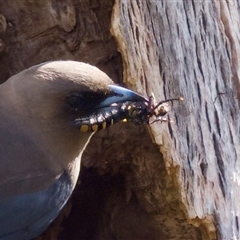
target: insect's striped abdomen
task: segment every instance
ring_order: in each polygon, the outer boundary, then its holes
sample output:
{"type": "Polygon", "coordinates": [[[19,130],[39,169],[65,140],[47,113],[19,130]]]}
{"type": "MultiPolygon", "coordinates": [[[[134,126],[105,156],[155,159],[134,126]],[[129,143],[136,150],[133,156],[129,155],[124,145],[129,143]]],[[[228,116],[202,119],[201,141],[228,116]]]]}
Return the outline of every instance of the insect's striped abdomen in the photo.
{"type": "Polygon", "coordinates": [[[75,125],[79,126],[80,130],[84,132],[95,132],[108,127],[118,122],[123,120],[125,117],[125,112],[118,106],[111,107],[100,109],[99,109],[92,114],[86,117],[79,118],[74,121],[74,125],[75,125]]]}
{"type": "Polygon", "coordinates": [[[98,109],[92,114],[91,114],[86,117],[79,118],[74,121],[74,125],[79,126],[80,130],[84,132],[95,132],[108,127],[118,122],[122,121],[126,122],[128,121],[139,122],[143,122],[141,118],[146,116],[146,109],[147,105],[145,103],[125,102],[123,103],[119,103],[112,106],[106,108],[98,109]]]}

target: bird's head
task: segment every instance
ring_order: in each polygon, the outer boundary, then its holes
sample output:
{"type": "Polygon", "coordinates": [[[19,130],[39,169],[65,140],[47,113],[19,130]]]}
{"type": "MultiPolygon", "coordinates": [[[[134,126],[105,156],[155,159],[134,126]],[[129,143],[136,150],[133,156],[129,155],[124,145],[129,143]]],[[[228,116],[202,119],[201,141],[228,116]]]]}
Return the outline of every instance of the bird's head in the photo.
{"type": "MultiPolygon", "coordinates": [[[[8,102],[8,114],[15,115],[13,124],[20,128],[23,131],[37,137],[41,140],[53,144],[58,144],[63,145],[66,140],[74,146],[79,146],[79,142],[80,128],[74,124],[76,119],[83,119],[87,118],[90,122],[97,112],[98,118],[100,113],[108,114],[108,108],[113,104],[128,101],[144,101],[143,97],[127,89],[116,86],[108,76],[97,68],[88,64],[72,61],[57,61],[55,62],[49,62],[34,66],[13,76],[1,86],[4,94],[3,102],[8,102]],[[49,138],[48,140],[43,140],[49,138]]],[[[81,133],[81,140],[84,135],[86,139],[92,134],[88,132],[86,133],[81,133]]],[[[104,123],[104,119],[100,122],[104,123]]]]}
{"type": "Polygon", "coordinates": [[[49,125],[50,124],[64,128],[74,128],[73,122],[77,118],[86,117],[99,110],[103,112],[105,108],[109,108],[112,104],[127,101],[142,101],[143,97],[127,89],[116,86],[108,76],[97,68],[88,64],[72,61],[58,61],[54,62],[49,62],[34,66],[12,77],[5,83],[6,88],[5,92],[6,96],[11,89],[11,95],[8,100],[12,104],[14,114],[21,114],[24,108],[24,116],[21,116],[22,120],[26,119],[30,125],[38,122],[49,125]]]}

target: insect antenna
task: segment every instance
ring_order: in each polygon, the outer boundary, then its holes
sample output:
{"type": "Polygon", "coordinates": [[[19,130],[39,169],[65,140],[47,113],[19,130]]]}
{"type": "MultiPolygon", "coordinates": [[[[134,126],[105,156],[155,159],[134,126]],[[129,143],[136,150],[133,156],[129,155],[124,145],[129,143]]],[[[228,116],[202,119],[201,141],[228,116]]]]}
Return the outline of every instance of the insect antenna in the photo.
{"type": "MultiPolygon", "coordinates": [[[[151,121],[149,121],[149,124],[152,124],[159,121],[164,122],[170,122],[166,119],[162,118],[167,112],[167,111],[163,105],[160,109],[157,108],[160,106],[160,105],[166,102],[175,101],[180,101],[185,100],[181,97],[177,98],[173,98],[161,101],[154,106],[154,104],[151,109],[152,116],[155,116],[155,119],[151,121]],[[157,109],[160,111],[155,112],[156,109],[157,109]]],[[[152,102],[152,100],[151,98],[149,102],[153,103],[152,102]]]]}
{"type": "Polygon", "coordinates": [[[161,101],[154,106],[152,110],[154,111],[156,109],[162,104],[166,102],[175,101],[182,101],[185,99],[182,97],[178,97],[180,98],[173,98],[161,101]]]}

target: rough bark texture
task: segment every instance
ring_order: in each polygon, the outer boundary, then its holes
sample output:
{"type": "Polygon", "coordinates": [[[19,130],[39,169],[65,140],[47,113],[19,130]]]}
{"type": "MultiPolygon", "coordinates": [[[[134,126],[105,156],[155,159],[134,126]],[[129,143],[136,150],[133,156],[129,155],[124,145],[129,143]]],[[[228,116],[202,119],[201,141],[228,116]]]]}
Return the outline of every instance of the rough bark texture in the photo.
{"type": "Polygon", "coordinates": [[[79,0],[6,1],[0,0],[0,82],[4,82],[10,76],[28,67],[43,61],[69,59],[88,62],[101,68],[117,83],[121,82],[123,68],[123,80],[128,87],[148,97],[153,92],[156,99],[161,100],[169,97],[182,96],[186,99],[183,103],[174,103],[170,117],[174,122],[153,124],[147,132],[146,126],[135,126],[131,124],[119,124],[95,135],[84,155],[79,184],[73,196],[61,215],[39,239],[92,239],[96,240],[129,239],[134,240],[145,239],[240,239],[238,221],[240,210],[238,203],[240,196],[239,184],[240,164],[240,126],[239,113],[240,91],[240,79],[239,63],[240,59],[239,4],[237,0],[227,1],[155,1],[105,0],[101,1],[79,0]]]}
{"type": "Polygon", "coordinates": [[[239,63],[240,57],[239,24],[240,20],[239,9],[239,1],[117,1],[114,8],[112,31],[116,38],[123,59],[124,81],[132,88],[140,92],[149,94],[152,90],[158,99],[181,95],[185,97],[185,103],[174,110],[175,116],[175,123],[162,127],[157,124],[151,128],[155,141],[160,147],[168,171],[179,185],[181,195],[180,199],[183,203],[190,221],[195,227],[205,228],[208,239],[240,239],[238,219],[239,215],[239,206],[237,202],[239,198],[239,170],[240,156],[239,147],[240,125],[239,115],[240,87],[240,78],[239,63]]]}
{"type": "Polygon", "coordinates": [[[109,31],[113,3],[113,0],[94,1],[86,0],[43,0],[39,1],[23,0],[19,1],[11,0],[8,1],[0,0],[0,61],[1,82],[5,81],[12,75],[28,67],[45,61],[69,59],[87,62],[100,68],[116,81],[121,78],[120,60],[119,55],[116,49],[116,44],[109,31]]]}

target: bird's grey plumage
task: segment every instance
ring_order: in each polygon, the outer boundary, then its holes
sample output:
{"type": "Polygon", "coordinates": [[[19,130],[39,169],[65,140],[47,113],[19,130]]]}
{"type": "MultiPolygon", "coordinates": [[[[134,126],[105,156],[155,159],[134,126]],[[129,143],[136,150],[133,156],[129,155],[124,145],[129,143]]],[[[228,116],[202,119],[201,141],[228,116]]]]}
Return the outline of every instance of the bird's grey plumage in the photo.
{"type": "MultiPolygon", "coordinates": [[[[11,190],[11,184],[15,185],[15,181],[28,182],[28,191],[32,189],[32,184],[36,190],[34,181],[37,181],[39,190],[49,184],[50,179],[52,183],[56,176],[61,173],[63,169],[70,169],[69,163],[74,164],[75,160],[79,155],[89,137],[90,133],[81,133],[81,140],[79,137],[79,132],[70,126],[70,122],[69,109],[64,109],[64,100],[68,93],[76,91],[107,91],[108,85],[113,82],[102,72],[96,68],[86,64],[69,61],[54,62],[36,66],[22,72],[12,77],[0,86],[0,102],[1,120],[0,124],[1,132],[0,137],[1,143],[0,148],[1,158],[8,158],[7,162],[1,161],[0,174],[0,183],[11,190]]],[[[20,194],[25,192],[20,185],[17,190],[20,194]]],[[[6,195],[5,189],[1,187],[1,196],[6,195]]],[[[14,193],[7,193],[8,197],[14,193]]]]}
{"type": "Polygon", "coordinates": [[[109,86],[112,82],[107,75],[98,69],[87,64],[71,61],[60,61],[41,64],[30,68],[12,77],[0,86],[0,240],[30,239],[40,234],[58,214],[70,195],[76,183],[79,171],[81,154],[92,133],[84,133],[75,128],[71,124],[77,114],[84,114],[85,105],[92,106],[108,96],[109,86]],[[83,104],[77,110],[66,102],[67,95],[77,92],[83,100],[83,104]],[[93,96],[93,100],[85,98],[89,96],[93,96]]]}

